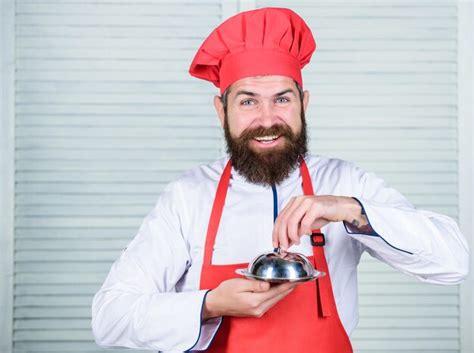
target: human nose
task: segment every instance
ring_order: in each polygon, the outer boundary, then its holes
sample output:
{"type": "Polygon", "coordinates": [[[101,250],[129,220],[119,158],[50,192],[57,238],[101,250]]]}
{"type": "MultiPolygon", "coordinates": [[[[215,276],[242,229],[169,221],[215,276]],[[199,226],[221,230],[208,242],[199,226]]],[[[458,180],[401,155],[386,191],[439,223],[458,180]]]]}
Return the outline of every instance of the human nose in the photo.
{"type": "Polygon", "coordinates": [[[273,106],[274,105],[269,102],[265,101],[261,106],[259,117],[259,121],[260,125],[266,127],[270,127],[274,125],[276,123],[277,119],[277,115],[275,110],[273,106]]]}

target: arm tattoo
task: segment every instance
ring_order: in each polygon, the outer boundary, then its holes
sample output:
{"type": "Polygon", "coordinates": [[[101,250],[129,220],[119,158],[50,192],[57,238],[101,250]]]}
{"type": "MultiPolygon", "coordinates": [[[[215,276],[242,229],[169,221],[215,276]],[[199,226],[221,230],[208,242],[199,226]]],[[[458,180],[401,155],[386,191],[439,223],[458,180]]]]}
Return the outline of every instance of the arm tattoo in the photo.
{"type": "Polygon", "coordinates": [[[356,227],[359,227],[359,223],[360,224],[358,220],[354,219],[353,220],[351,223],[356,227]]]}

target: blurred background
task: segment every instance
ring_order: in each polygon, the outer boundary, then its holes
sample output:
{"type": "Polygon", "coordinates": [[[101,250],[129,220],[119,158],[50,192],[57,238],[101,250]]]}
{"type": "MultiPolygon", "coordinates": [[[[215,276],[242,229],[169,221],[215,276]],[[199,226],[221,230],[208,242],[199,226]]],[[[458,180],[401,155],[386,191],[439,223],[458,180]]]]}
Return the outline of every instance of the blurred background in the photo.
{"type": "MultiPolygon", "coordinates": [[[[218,23],[239,11],[268,6],[290,6],[310,24],[318,45],[311,64],[303,70],[305,87],[312,94],[307,117],[312,153],[351,160],[366,170],[375,172],[407,196],[418,207],[443,213],[457,219],[471,244],[473,235],[473,142],[473,3],[468,1],[390,0],[345,1],[179,0],[2,0],[1,14],[0,177],[1,220],[0,231],[0,348],[2,353],[95,353],[103,350],[94,344],[90,328],[90,304],[112,264],[136,232],[144,216],[150,211],[164,186],[188,168],[217,159],[225,154],[223,136],[211,102],[218,89],[187,75],[189,65],[201,42],[218,23]]],[[[366,256],[359,267],[361,321],[352,338],[356,353],[464,353],[473,352],[473,276],[462,286],[438,286],[419,283],[366,256]]]]}

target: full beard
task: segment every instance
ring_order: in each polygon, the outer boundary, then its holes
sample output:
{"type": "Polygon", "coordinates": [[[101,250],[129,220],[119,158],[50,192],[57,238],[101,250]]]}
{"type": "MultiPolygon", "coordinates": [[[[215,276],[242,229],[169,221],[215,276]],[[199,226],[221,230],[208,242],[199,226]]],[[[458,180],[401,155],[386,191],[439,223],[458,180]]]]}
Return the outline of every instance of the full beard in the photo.
{"type": "Polygon", "coordinates": [[[299,160],[305,156],[307,152],[307,133],[304,112],[301,113],[302,125],[300,133],[294,133],[288,125],[274,125],[269,128],[259,127],[252,129],[247,129],[237,138],[231,136],[228,124],[228,116],[225,117],[224,128],[224,132],[227,145],[227,152],[231,158],[233,167],[251,183],[267,186],[279,184],[287,178],[299,165],[299,160]],[[285,140],[283,146],[279,146],[274,148],[257,152],[250,147],[251,142],[255,137],[277,135],[285,140]]]}

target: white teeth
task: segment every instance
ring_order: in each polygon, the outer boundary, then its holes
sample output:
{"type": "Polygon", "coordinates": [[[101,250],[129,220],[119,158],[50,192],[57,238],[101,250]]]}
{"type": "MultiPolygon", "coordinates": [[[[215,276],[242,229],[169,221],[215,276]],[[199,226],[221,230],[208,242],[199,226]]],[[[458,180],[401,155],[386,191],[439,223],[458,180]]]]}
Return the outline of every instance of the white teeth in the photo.
{"type": "Polygon", "coordinates": [[[256,140],[260,142],[269,142],[275,140],[280,136],[277,135],[271,135],[267,136],[255,137],[255,141],[256,140]]]}

